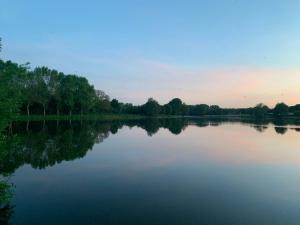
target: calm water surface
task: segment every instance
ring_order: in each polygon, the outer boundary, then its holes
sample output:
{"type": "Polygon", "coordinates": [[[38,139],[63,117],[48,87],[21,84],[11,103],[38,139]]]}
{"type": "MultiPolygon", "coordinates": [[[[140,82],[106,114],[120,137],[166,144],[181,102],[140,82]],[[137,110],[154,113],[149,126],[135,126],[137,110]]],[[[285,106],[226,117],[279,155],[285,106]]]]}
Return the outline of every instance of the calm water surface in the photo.
{"type": "Polygon", "coordinates": [[[242,121],[190,119],[174,119],[162,120],[152,120],[117,122],[74,121],[46,122],[24,122],[12,123],[4,133],[0,148],[5,154],[0,155],[0,173],[5,176],[6,181],[13,184],[13,196],[9,205],[1,209],[0,219],[1,224],[24,225],[78,225],[114,224],[161,225],[252,225],[256,224],[271,225],[299,225],[300,218],[300,123],[279,121],[275,122],[266,121],[258,123],[251,121],[242,121]]]}

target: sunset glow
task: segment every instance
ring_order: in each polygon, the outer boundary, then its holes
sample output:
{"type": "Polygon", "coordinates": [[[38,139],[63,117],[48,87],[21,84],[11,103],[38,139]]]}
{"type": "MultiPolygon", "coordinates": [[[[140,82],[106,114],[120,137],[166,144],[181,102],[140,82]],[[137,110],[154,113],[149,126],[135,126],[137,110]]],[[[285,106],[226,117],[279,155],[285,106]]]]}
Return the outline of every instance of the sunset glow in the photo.
{"type": "Polygon", "coordinates": [[[44,65],[68,73],[74,73],[87,77],[95,87],[124,102],[143,103],[150,97],[155,97],[162,105],[174,97],[178,97],[188,104],[206,103],[211,105],[216,104],[225,107],[249,107],[262,102],[273,108],[275,103],[283,101],[290,105],[300,102],[299,86],[300,80],[300,30],[299,1],[283,1],[270,4],[270,1],[220,1],[216,4],[210,1],[161,1],[155,0],[146,2],[136,1],[99,1],[93,1],[70,4],[56,0],[43,2],[32,0],[20,2],[16,5],[14,1],[3,1],[0,10],[0,23],[3,46],[2,56],[6,59],[22,63],[30,62],[32,67],[44,65]]]}

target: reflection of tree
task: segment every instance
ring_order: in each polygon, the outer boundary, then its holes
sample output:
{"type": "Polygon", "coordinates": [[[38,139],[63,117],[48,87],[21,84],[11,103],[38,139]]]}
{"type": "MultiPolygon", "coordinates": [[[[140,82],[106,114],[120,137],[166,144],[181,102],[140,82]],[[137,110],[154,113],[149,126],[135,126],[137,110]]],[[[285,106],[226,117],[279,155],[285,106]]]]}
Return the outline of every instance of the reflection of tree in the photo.
{"type": "MultiPolygon", "coordinates": [[[[13,173],[16,169],[25,164],[29,164],[34,168],[42,169],[54,165],[63,161],[74,160],[74,159],[84,157],[88,150],[91,150],[95,143],[99,143],[109,136],[109,132],[113,123],[87,122],[81,123],[72,121],[72,123],[60,121],[59,123],[55,122],[24,122],[12,123],[5,132],[0,132],[0,175],[4,176],[8,176],[13,173]]],[[[0,182],[0,224],[10,224],[9,219],[13,211],[10,205],[10,201],[12,197],[12,185],[6,180],[2,179],[0,182]]]]}
{"type": "Polygon", "coordinates": [[[185,118],[176,118],[172,119],[162,120],[163,127],[167,128],[171,133],[177,135],[181,133],[187,126],[188,124],[188,120],[185,118]]]}
{"type": "MultiPolygon", "coordinates": [[[[42,169],[62,162],[84,157],[88,151],[92,149],[94,144],[103,142],[108,137],[110,133],[115,134],[124,126],[133,127],[137,126],[146,130],[149,136],[153,135],[161,128],[168,129],[172,134],[179,135],[189,124],[193,124],[199,127],[214,126],[218,126],[227,123],[238,123],[253,127],[260,132],[264,131],[268,126],[269,120],[255,121],[247,119],[237,120],[232,120],[228,118],[196,118],[180,118],[169,118],[165,119],[159,118],[155,118],[140,120],[116,121],[107,122],[87,121],[56,121],[36,122],[30,121],[9,123],[9,127],[0,133],[0,175],[7,177],[13,173],[16,169],[25,164],[29,164],[34,168],[42,169]]],[[[13,208],[10,203],[13,187],[7,180],[0,180],[0,224],[6,225],[10,224],[10,218],[13,212],[13,208]]],[[[276,124],[275,129],[277,133],[283,134],[288,130],[283,125],[294,123],[294,121],[289,121],[277,120],[272,123],[276,124]]],[[[296,127],[295,131],[299,131],[300,129],[296,127]]]]}
{"type": "MultiPolygon", "coordinates": [[[[4,175],[8,175],[14,172],[19,167],[25,164],[30,164],[32,167],[41,169],[66,161],[84,157],[88,150],[91,150],[95,143],[100,143],[109,136],[109,133],[117,133],[119,129],[125,125],[130,127],[137,126],[146,130],[149,136],[154,135],[161,127],[168,129],[171,133],[176,135],[181,133],[189,124],[194,124],[199,127],[216,126],[226,123],[234,123],[233,119],[223,118],[210,118],[206,119],[184,118],[169,118],[165,119],[159,118],[154,118],[142,120],[114,121],[111,122],[83,121],[62,121],[32,122],[17,122],[11,123],[5,131],[0,133],[0,174],[4,175]]],[[[256,121],[245,119],[239,120],[234,121],[253,127],[260,132],[264,131],[270,121],[266,120],[256,121]]],[[[280,120],[276,120],[272,123],[282,125],[275,127],[276,132],[283,135],[288,129],[281,126],[295,122],[293,121],[280,120]]]]}
{"type": "Polygon", "coordinates": [[[263,132],[269,127],[262,125],[254,125],[253,127],[259,132],[263,132]]]}
{"type": "Polygon", "coordinates": [[[222,124],[218,121],[211,121],[210,124],[210,126],[215,126],[215,127],[220,125],[222,124]]]}
{"type": "MultiPolygon", "coordinates": [[[[13,208],[10,203],[13,196],[13,186],[9,181],[7,177],[10,174],[6,173],[1,173],[0,176],[0,224],[3,225],[11,225],[11,224],[10,220],[13,213],[13,208]]],[[[0,122],[0,160],[7,157],[10,148],[14,148],[17,144],[18,142],[18,138],[14,135],[10,138],[6,134],[2,132],[7,122],[2,120],[2,122],[0,122]],[[10,140],[8,141],[9,138],[10,140]]],[[[10,125],[9,132],[11,131],[11,127],[10,125]]],[[[2,168],[2,164],[0,164],[0,168],[2,168]]]]}
{"type": "Polygon", "coordinates": [[[285,127],[274,127],[274,128],[276,132],[276,133],[281,134],[282,134],[282,135],[286,133],[288,129],[285,127]]]}
{"type": "Polygon", "coordinates": [[[10,220],[13,213],[13,207],[9,204],[5,204],[7,205],[0,206],[0,224],[3,225],[11,225],[11,224],[10,220]]]}
{"type": "Polygon", "coordinates": [[[142,121],[142,123],[140,123],[141,128],[145,129],[147,132],[148,136],[152,136],[153,135],[158,131],[161,126],[160,120],[156,118],[150,118],[152,119],[147,119],[142,121]]]}
{"type": "Polygon", "coordinates": [[[13,185],[9,182],[8,178],[2,177],[1,175],[0,184],[0,224],[6,225],[11,224],[10,221],[11,216],[13,213],[13,208],[10,203],[13,196],[13,185]]]}
{"type": "Polygon", "coordinates": [[[3,205],[7,205],[10,201],[13,195],[13,185],[9,183],[8,179],[1,178],[0,183],[0,206],[3,205]]]}
{"type": "Polygon", "coordinates": [[[71,125],[68,123],[60,121],[59,126],[53,126],[50,124],[45,126],[37,123],[36,122],[31,124],[28,130],[26,123],[19,123],[14,126],[15,133],[11,135],[2,135],[2,140],[0,146],[0,174],[9,174],[14,172],[14,170],[24,164],[30,164],[32,167],[41,169],[48,166],[52,166],[63,161],[71,160],[85,156],[86,152],[92,149],[93,145],[101,142],[108,137],[109,133],[111,127],[109,123],[97,123],[88,122],[82,123],[73,121],[71,125]]]}
{"type": "Polygon", "coordinates": [[[156,118],[153,118],[144,120],[138,122],[137,125],[138,126],[146,130],[148,135],[151,136],[155,134],[159,129],[160,128],[164,128],[168,129],[171,133],[176,135],[181,133],[185,128],[188,124],[188,120],[185,118],[174,118],[162,119],[156,118]]]}
{"type": "Polygon", "coordinates": [[[204,119],[199,119],[201,120],[196,120],[195,123],[196,126],[201,127],[205,127],[209,126],[209,122],[211,121],[204,119]]]}
{"type": "Polygon", "coordinates": [[[116,134],[119,128],[119,124],[115,123],[111,126],[110,132],[111,131],[112,134],[116,134]]]}

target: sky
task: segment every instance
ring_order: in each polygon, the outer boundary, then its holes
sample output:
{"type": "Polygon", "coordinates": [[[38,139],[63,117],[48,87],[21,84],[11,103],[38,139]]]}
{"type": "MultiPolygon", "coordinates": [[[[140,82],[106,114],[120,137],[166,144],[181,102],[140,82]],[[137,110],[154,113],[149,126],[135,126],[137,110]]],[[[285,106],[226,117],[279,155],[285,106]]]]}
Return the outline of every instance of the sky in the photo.
{"type": "Polygon", "coordinates": [[[58,0],[0,0],[0,34],[3,44],[3,50],[0,57],[20,63],[30,62],[32,67],[45,66],[67,73],[85,76],[98,89],[103,90],[113,98],[136,104],[142,104],[151,96],[163,104],[175,97],[179,97],[187,104],[205,103],[210,105],[217,104],[223,107],[249,107],[261,102],[273,107],[277,102],[285,102],[290,105],[300,103],[300,0],[294,0],[180,0],[105,0],[66,1],[58,0]]]}

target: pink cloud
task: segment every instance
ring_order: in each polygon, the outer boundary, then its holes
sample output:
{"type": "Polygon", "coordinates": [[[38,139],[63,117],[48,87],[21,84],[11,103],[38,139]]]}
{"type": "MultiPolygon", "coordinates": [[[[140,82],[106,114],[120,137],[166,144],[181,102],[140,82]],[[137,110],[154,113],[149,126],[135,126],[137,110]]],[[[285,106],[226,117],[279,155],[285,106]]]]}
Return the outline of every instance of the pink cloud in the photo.
{"type": "Polygon", "coordinates": [[[137,65],[140,71],[144,71],[145,81],[141,78],[138,85],[129,89],[127,95],[136,96],[141,100],[145,100],[149,97],[153,97],[164,103],[174,97],[179,97],[189,104],[203,103],[212,104],[218,104],[225,107],[244,107],[253,106],[258,103],[262,102],[272,107],[278,102],[284,101],[290,105],[300,103],[300,96],[298,84],[300,83],[300,68],[290,69],[256,68],[252,67],[233,66],[221,68],[205,69],[189,69],[169,64],[146,60],[141,60],[137,65]]]}

